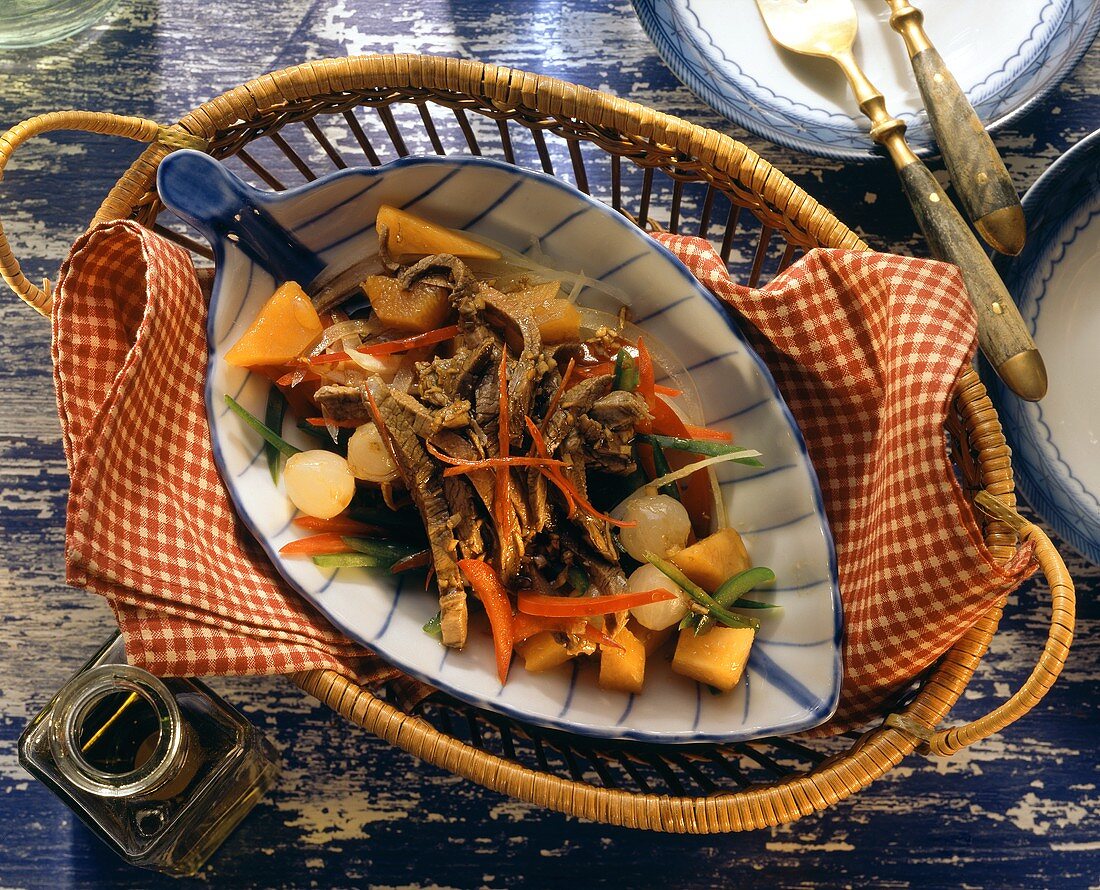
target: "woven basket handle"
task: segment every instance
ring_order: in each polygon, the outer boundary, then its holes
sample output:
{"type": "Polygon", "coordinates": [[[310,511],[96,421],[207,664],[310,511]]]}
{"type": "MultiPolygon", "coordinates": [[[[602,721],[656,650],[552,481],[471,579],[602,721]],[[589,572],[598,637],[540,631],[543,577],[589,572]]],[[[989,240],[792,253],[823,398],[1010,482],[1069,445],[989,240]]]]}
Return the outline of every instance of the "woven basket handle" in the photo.
{"type": "Polygon", "coordinates": [[[1017,692],[988,714],[971,722],[944,730],[935,730],[921,723],[910,714],[891,714],[886,721],[886,725],[919,739],[925,753],[941,756],[948,756],[1005,728],[1031,711],[1051,688],[1062,671],[1072,643],[1075,619],[1075,588],[1064,561],[1046,534],[995,497],[982,490],[975,496],[975,505],[995,518],[1011,525],[1022,539],[1034,545],[1034,556],[1048,582],[1051,593],[1051,621],[1044,649],[1030,675],[1017,692]]]}
{"type": "MultiPolygon", "coordinates": [[[[172,149],[184,147],[206,149],[206,141],[188,133],[177,125],[166,127],[150,120],[107,113],[68,110],[35,116],[13,127],[0,137],[0,180],[12,155],[23,142],[42,133],[60,130],[81,131],[119,136],[147,143],[160,141],[172,149]]],[[[44,288],[37,287],[26,278],[12,252],[6,235],[0,224],[0,274],[15,293],[40,314],[49,316],[52,298],[48,281],[43,282],[44,288]]]]}

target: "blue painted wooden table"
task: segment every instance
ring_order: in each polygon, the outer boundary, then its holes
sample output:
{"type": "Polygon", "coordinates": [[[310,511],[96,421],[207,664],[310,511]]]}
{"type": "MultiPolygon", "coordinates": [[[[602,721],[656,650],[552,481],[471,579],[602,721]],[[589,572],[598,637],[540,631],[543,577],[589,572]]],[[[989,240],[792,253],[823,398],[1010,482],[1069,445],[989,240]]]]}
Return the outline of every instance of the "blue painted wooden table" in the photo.
{"type": "MultiPolygon", "coordinates": [[[[231,886],[537,886],[545,884],[854,886],[1084,887],[1100,885],[1100,797],[1096,738],[1099,727],[1098,569],[1067,553],[1080,595],[1078,637],[1069,666],[1053,692],[1019,724],[948,761],[913,757],[865,792],[817,817],[755,834],[703,838],[644,834],[586,823],[510,801],[416,761],[351,727],[279,677],[214,680],[213,685],[261,725],[284,753],[282,781],[200,874],[208,884],[231,886]]],[[[646,39],[627,1],[471,0],[289,0],[261,5],[248,0],[122,0],[114,17],[90,34],[36,52],[0,55],[0,121],[6,126],[37,113],[69,107],[116,111],[168,122],[215,94],[258,74],[306,59],[376,51],[411,51],[466,56],[549,74],[627,97],[742,138],[880,248],[902,252],[923,250],[888,164],[827,162],[769,145],[734,128],[678,84],[646,39]]],[[[167,881],[123,865],[18,766],[14,743],[27,721],[110,632],[112,616],[99,598],[64,587],[63,531],[66,479],[50,376],[47,324],[10,297],[0,302],[0,521],[5,545],[0,553],[0,886],[158,886],[167,881]]],[[[138,148],[112,140],[59,134],[29,143],[4,179],[0,218],[31,280],[55,273],[58,262],[138,148]]],[[[1100,53],[1093,49],[1058,91],[996,137],[1018,188],[1023,191],[1061,152],[1100,125],[1100,53]]],[[[1026,677],[1045,633],[1046,590],[1034,582],[1012,597],[1000,634],[955,714],[973,717],[988,710],[1026,677]]]]}

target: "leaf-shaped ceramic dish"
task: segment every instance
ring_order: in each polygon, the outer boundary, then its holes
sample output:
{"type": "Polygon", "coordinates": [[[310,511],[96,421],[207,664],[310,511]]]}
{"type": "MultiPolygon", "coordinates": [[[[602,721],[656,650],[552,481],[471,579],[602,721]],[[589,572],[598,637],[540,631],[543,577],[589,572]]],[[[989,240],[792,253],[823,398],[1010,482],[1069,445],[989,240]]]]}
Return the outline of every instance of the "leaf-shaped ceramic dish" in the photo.
{"type": "Polygon", "coordinates": [[[552,178],[483,159],[405,159],[382,168],[344,170],[301,188],[277,194],[254,191],[202,156],[179,151],[161,163],[159,186],[164,201],[202,229],[214,244],[217,267],[208,328],[210,353],[206,395],[216,459],[237,509],[286,580],[349,636],[366,644],[404,670],[468,702],[524,720],[582,734],[666,742],[730,741],[807,729],[829,718],[837,703],[841,678],[840,643],[842,623],[834,554],[817,480],[801,437],[768,372],[719,305],[676,258],[611,209],[552,178]],[[504,688],[497,681],[490,638],[474,631],[465,651],[445,650],[421,628],[436,611],[435,595],[385,572],[362,569],[321,570],[308,561],[280,559],[277,549],[300,534],[291,527],[293,509],[280,489],[272,485],[258,440],[224,406],[224,394],[231,394],[253,413],[263,415],[269,383],[264,378],[226,365],[221,359],[275,288],[273,274],[256,260],[272,249],[267,266],[294,258],[300,280],[376,251],[375,212],[380,203],[389,203],[524,253],[536,240],[550,267],[584,273],[629,296],[633,318],[682,358],[700,390],[707,425],[734,432],[737,440],[765,453],[766,470],[726,463],[717,467],[731,524],[742,532],[755,563],[771,566],[778,576],[774,590],[753,594],[785,607],[764,615],[744,680],[731,695],[713,695],[694,682],[672,673],[665,661],[651,662],[643,695],[602,691],[587,667],[529,674],[516,664],[504,688]]]}

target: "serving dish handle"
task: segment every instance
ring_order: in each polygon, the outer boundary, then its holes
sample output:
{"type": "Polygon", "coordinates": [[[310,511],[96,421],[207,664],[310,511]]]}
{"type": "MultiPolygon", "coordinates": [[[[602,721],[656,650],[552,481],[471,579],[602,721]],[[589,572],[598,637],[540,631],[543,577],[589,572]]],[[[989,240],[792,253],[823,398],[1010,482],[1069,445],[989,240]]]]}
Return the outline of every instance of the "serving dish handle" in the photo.
{"type": "MultiPolygon", "coordinates": [[[[74,110],[64,110],[35,116],[11,128],[0,137],[0,181],[11,158],[20,145],[32,137],[48,132],[66,130],[118,136],[145,143],[161,143],[167,152],[181,148],[205,150],[207,141],[189,133],[177,125],[165,126],[146,119],[109,113],[74,110]]],[[[16,295],[41,314],[49,317],[53,296],[47,279],[40,288],[27,279],[12,252],[5,231],[0,223],[0,273],[16,295]]],[[[112,208],[109,198],[101,207],[91,224],[119,217],[129,212],[127,207],[112,208]]]]}

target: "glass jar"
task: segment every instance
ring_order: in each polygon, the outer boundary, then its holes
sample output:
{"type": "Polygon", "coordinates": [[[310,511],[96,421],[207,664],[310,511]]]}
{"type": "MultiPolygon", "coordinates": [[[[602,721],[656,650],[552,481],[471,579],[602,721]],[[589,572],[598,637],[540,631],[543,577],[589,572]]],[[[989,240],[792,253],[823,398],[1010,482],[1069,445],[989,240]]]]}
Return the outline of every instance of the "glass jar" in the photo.
{"type": "Polygon", "coordinates": [[[20,763],[64,800],[84,822],[125,859],[134,864],[177,875],[194,874],[275,781],[277,756],[260,732],[206,686],[194,680],[175,678],[159,679],[145,671],[126,664],[121,640],[115,637],[51,701],[24,731],[19,744],[20,763]]]}
{"type": "Polygon", "coordinates": [[[16,49],[43,45],[74,35],[96,23],[114,7],[118,0],[0,0],[0,49],[16,49]]]}

